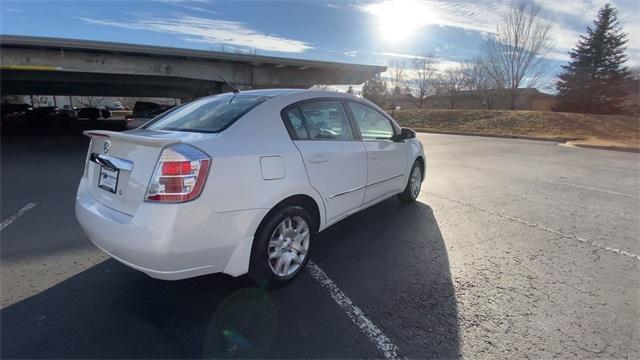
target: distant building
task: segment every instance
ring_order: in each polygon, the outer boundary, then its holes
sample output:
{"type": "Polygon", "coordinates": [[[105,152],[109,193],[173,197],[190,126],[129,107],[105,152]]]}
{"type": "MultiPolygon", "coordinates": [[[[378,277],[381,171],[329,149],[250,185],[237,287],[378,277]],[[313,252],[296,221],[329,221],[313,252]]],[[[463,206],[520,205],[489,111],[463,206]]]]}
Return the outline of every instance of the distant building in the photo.
{"type": "MultiPolygon", "coordinates": [[[[487,90],[485,91],[463,91],[453,97],[445,94],[439,95],[433,95],[425,98],[422,108],[427,109],[451,109],[451,101],[453,98],[453,109],[487,109],[502,110],[509,109],[507,98],[501,90],[487,90]]],[[[557,101],[554,95],[543,93],[534,88],[529,89],[520,89],[521,93],[516,108],[518,110],[551,111],[557,101]]],[[[640,115],[640,79],[635,79],[627,82],[626,86],[628,94],[624,101],[625,113],[632,115],[640,115]]],[[[397,105],[401,109],[417,109],[417,99],[410,94],[404,94],[402,98],[396,101],[397,105]]]]}

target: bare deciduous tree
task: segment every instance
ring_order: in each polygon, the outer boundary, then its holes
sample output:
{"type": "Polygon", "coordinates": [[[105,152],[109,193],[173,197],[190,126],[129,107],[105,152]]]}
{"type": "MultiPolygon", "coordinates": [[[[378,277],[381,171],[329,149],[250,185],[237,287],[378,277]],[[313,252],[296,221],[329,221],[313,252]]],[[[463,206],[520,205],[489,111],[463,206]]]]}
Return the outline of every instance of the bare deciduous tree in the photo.
{"type": "Polygon", "coordinates": [[[550,37],[551,23],[544,20],[539,17],[540,8],[531,2],[522,1],[516,3],[503,14],[501,22],[497,24],[496,33],[488,38],[484,47],[484,55],[488,71],[499,89],[503,89],[508,98],[509,109],[515,109],[519,95],[519,88],[534,88],[548,72],[550,68],[549,62],[547,58],[552,48],[550,37]]]}
{"type": "Polygon", "coordinates": [[[403,85],[405,82],[405,64],[403,60],[397,59],[392,59],[389,64],[388,72],[390,76],[390,87],[392,107],[395,111],[397,104],[397,100],[399,99],[403,85]]]}
{"type": "Polygon", "coordinates": [[[467,74],[463,65],[455,68],[447,69],[443,74],[439,74],[436,81],[437,85],[436,90],[437,95],[439,95],[447,99],[450,109],[455,109],[456,103],[461,99],[463,91],[467,90],[466,87],[468,83],[466,78],[467,74]]]}
{"type": "Polygon", "coordinates": [[[412,65],[415,72],[415,78],[413,82],[415,86],[412,91],[415,105],[420,109],[422,109],[424,105],[425,99],[433,90],[434,81],[436,77],[436,68],[437,62],[432,55],[426,55],[412,59],[412,65]]]}
{"type": "Polygon", "coordinates": [[[100,107],[105,99],[103,97],[87,96],[82,96],[78,98],[79,103],[84,107],[100,107]]]}
{"type": "Polygon", "coordinates": [[[466,89],[474,91],[477,95],[481,97],[483,103],[488,109],[492,109],[496,101],[500,96],[503,91],[499,90],[494,80],[489,71],[486,61],[480,57],[476,57],[464,63],[462,68],[465,73],[466,89]]]}

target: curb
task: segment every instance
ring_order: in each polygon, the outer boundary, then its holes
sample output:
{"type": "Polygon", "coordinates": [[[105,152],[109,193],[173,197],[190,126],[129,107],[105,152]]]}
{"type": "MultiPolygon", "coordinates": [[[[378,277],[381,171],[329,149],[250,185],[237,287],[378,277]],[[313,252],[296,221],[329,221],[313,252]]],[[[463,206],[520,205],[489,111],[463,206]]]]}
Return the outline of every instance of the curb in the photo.
{"type": "Polygon", "coordinates": [[[567,142],[581,140],[585,140],[582,138],[575,138],[561,137],[545,138],[528,136],[512,135],[488,134],[479,134],[469,133],[450,131],[441,131],[419,128],[412,128],[415,132],[430,133],[440,134],[459,135],[464,136],[487,137],[498,138],[517,139],[534,140],[538,141],[561,142],[567,142]]]}
{"type": "Polygon", "coordinates": [[[615,146],[580,144],[573,143],[573,141],[585,140],[582,138],[568,138],[564,137],[546,138],[528,136],[510,135],[488,134],[478,134],[449,131],[437,131],[420,128],[413,128],[416,132],[425,133],[444,134],[466,136],[485,137],[496,138],[519,139],[554,142],[560,143],[562,145],[579,148],[584,148],[615,151],[636,153],[640,153],[640,148],[635,148],[615,146]]]}
{"type": "Polygon", "coordinates": [[[573,147],[584,148],[594,149],[605,150],[616,151],[625,152],[636,153],[640,153],[640,149],[638,148],[631,148],[615,146],[598,145],[582,144],[577,144],[569,142],[565,143],[573,147]]]}

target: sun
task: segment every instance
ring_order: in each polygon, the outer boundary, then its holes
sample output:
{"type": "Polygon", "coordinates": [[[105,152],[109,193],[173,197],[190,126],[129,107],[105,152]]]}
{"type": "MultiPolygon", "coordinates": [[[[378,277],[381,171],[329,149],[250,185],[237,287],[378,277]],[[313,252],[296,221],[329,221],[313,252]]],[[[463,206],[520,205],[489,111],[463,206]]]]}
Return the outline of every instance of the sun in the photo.
{"type": "Polygon", "coordinates": [[[380,33],[385,40],[395,42],[399,42],[407,39],[419,29],[429,23],[432,18],[432,14],[427,7],[426,3],[413,0],[391,0],[367,6],[367,10],[378,17],[378,25],[380,33]]]}

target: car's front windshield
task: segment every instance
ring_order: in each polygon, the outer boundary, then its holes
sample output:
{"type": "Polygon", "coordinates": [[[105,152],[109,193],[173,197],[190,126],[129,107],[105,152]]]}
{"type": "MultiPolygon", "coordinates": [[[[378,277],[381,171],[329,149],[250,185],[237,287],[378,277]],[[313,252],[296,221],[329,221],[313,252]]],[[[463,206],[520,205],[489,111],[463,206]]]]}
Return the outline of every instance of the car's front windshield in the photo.
{"type": "Polygon", "coordinates": [[[162,114],[149,123],[145,128],[157,130],[185,131],[200,132],[220,132],[226,128],[249,111],[269,98],[270,97],[260,95],[240,94],[224,94],[216,96],[200,99],[187,104],[162,114]]]}

